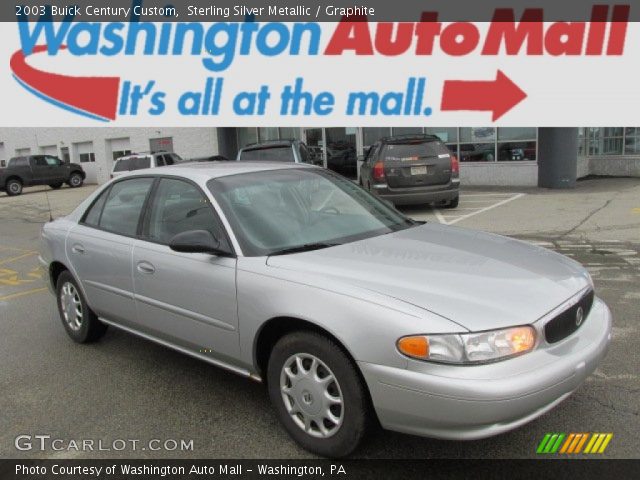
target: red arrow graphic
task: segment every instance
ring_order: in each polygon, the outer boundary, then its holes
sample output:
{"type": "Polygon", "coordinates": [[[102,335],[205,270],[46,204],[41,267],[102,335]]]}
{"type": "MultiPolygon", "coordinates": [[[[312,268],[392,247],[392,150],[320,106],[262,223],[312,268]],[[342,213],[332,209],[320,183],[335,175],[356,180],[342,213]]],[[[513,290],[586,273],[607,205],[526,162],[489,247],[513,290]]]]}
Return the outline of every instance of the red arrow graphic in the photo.
{"type": "Polygon", "coordinates": [[[528,96],[523,91],[501,71],[498,70],[495,81],[471,81],[449,80],[444,82],[441,111],[493,111],[492,121],[495,121],[509,111],[528,96]]]}
{"type": "MultiPolygon", "coordinates": [[[[120,77],[82,77],[63,75],[42,71],[29,65],[22,50],[18,50],[11,57],[10,66],[16,79],[33,93],[50,102],[77,113],[87,114],[103,120],[115,120],[120,81],[120,77]]],[[[33,54],[45,52],[48,48],[44,45],[38,45],[33,48],[33,54]]]]}

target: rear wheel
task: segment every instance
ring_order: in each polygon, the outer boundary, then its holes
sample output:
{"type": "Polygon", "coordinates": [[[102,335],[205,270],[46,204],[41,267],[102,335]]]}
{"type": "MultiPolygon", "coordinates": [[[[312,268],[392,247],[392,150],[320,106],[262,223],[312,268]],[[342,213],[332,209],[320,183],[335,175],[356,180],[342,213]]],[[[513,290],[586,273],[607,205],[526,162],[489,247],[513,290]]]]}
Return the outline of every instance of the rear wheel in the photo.
{"type": "Polygon", "coordinates": [[[95,341],[102,337],[107,329],[107,325],[99,321],[94,312],[90,310],[82,293],[77,283],[73,277],[68,271],[64,271],[59,275],[56,286],[58,308],[60,317],[67,333],[75,342],[82,343],[87,343],[95,341]]]}
{"type": "Polygon", "coordinates": [[[17,179],[11,179],[6,182],[6,186],[5,186],[7,194],[10,196],[14,196],[19,195],[22,193],[23,185],[21,181],[17,179]]]}
{"type": "Polygon", "coordinates": [[[69,178],[68,183],[71,188],[76,188],[82,186],[84,180],[81,174],[77,172],[73,172],[69,178]]]}
{"type": "Polygon", "coordinates": [[[57,183],[51,184],[49,186],[53,189],[58,189],[62,187],[63,183],[61,182],[57,183]]]}
{"type": "Polygon", "coordinates": [[[364,437],[369,419],[369,405],[366,390],[352,362],[336,344],[325,336],[312,332],[295,332],[280,339],[274,347],[268,362],[267,379],[269,395],[280,421],[291,437],[304,448],[316,454],[331,457],[343,457],[355,450],[364,437]]]}

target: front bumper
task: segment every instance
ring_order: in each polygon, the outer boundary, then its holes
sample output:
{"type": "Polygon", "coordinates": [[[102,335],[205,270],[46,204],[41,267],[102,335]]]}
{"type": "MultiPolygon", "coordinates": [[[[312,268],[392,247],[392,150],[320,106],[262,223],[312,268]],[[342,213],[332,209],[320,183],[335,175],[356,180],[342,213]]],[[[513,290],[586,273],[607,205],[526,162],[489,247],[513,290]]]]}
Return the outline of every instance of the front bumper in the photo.
{"type": "Polygon", "coordinates": [[[589,315],[580,329],[562,341],[552,345],[543,342],[536,350],[522,356],[496,363],[476,366],[451,366],[410,360],[406,369],[397,368],[363,362],[359,365],[368,385],[377,415],[384,428],[401,432],[444,439],[473,440],[495,435],[523,425],[550,410],[575,391],[595,369],[606,354],[611,337],[611,312],[601,300],[596,299],[589,315]]]}
{"type": "Polygon", "coordinates": [[[372,185],[371,192],[383,199],[393,202],[395,206],[402,205],[415,205],[454,200],[459,194],[459,180],[456,179],[447,184],[443,185],[424,186],[404,188],[392,188],[385,184],[372,185]]]}

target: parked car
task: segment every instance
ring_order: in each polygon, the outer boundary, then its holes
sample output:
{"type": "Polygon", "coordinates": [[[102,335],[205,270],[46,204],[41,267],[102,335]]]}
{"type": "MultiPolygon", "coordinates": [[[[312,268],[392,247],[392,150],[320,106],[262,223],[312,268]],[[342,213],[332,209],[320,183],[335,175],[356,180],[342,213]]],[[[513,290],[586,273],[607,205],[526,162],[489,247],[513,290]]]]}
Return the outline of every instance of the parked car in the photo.
{"type": "Polygon", "coordinates": [[[136,170],[159,167],[172,165],[183,162],[183,159],[177,154],[169,152],[145,152],[141,153],[135,153],[116,159],[111,174],[111,179],[136,170]]]}
{"type": "MultiPolygon", "coordinates": [[[[299,140],[273,140],[263,142],[250,144],[240,149],[237,156],[237,161],[270,161],[300,163],[311,164],[318,164],[316,159],[314,160],[305,143],[299,140]]],[[[322,163],[320,158],[320,164],[322,163]]]]}
{"type": "Polygon", "coordinates": [[[55,156],[47,155],[30,155],[11,158],[6,167],[0,170],[0,191],[4,191],[11,196],[22,194],[23,186],[48,185],[54,189],[58,189],[65,183],[73,188],[80,187],[84,182],[86,175],[81,165],[73,163],[65,163],[55,156]]]}
{"type": "Polygon", "coordinates": [[[360,172],[360,184],[372,193],[397,205],[423,204],[437,202],[444,203],[447,207],[456,208],[459,202],[459,163],[456,157],[436,135],[401,135],[382,138],[371,147],[365,157],[360,172]]]}
{"type": "Polygon", "coordinates": [[[332,170],[354,179],[357,177],[357,156],[355,147],[351,144],[345,141],[341,141],[339,142],[333,142],[327,145],[326,151],[327,155],[327,167],[332,170]]]}
{"type": "MultiPolygon", "coordinates": [[[[516,239],[439,224],[413,221],[339,174],[313,166],[279,162],[228,162],[210,166],[191,164],[136,172],[103,185],[66,217],[43,225],[41,262],[57,301],[59,314],[68,335],[77,342],[96,341],[111,325],[265,384],[277,416],[287,432],[306,449],[324,456],[346,456],[357,447],[376,418],[385,429],[445,439],[478,439],[512,430],[547,412],[577,389],[602,360],[611,338],[611,312],[595,294],[588,271],[569,258],[516,239]]],[[[223,414],[233,415],[233,401],[223,414]]]]}

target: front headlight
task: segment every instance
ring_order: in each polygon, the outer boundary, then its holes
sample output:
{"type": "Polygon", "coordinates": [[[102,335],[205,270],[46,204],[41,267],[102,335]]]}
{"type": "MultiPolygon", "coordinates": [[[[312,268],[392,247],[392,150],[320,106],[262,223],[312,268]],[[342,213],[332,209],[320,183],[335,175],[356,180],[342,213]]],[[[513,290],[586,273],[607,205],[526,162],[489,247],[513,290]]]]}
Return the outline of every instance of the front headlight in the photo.
{"type": "Polygon", "coordinates": [[[397,347],[400,352],[412,358],[436,362],[455,364],[471,364],[486,363],[501,360],[530,351],[534,348],[536,339],[536,332],[531,326],[520,326],[511,328],[473,333],[422,335],[402,337],[397,342],[397,347]]]}

